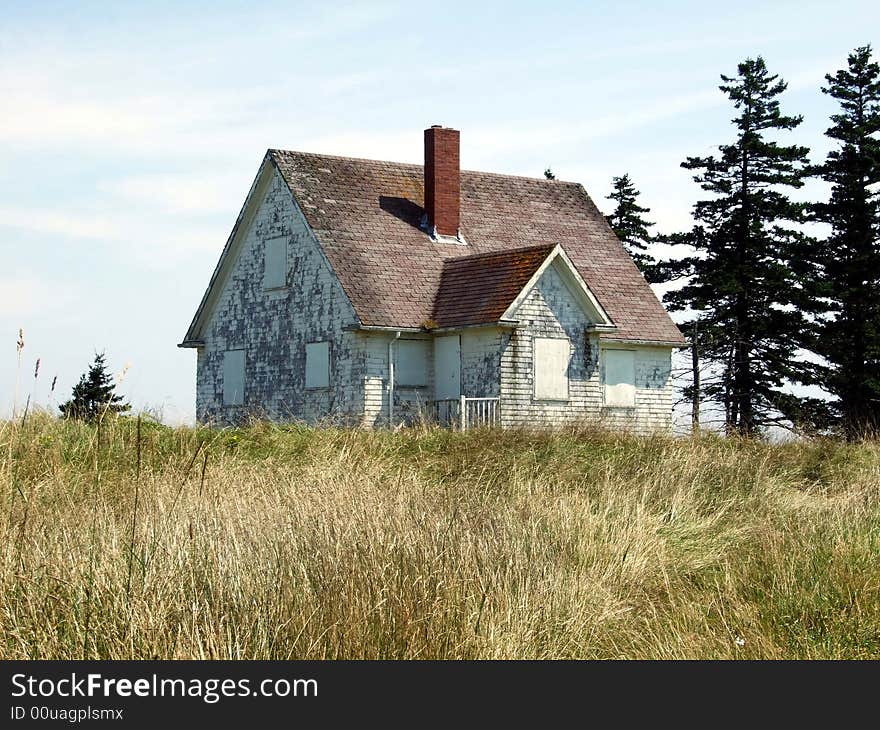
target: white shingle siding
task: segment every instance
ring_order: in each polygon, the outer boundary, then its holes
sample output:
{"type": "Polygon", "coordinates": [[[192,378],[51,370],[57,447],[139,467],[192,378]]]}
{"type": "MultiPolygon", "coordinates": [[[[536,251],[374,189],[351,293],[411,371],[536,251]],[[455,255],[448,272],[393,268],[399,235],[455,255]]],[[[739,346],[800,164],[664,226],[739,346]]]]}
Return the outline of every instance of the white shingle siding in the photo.
{"type": "Polygon", "coordinates": [[[357,333],[357,349],[364,364],[362,382],[364,407],[362,424],[369,427],[388,425],[388,366],[389,344],[393,342],[392,349],[396,362],[398,355],[397,349],[401,340],[409,340],[418,339],[425,342],[428,354],[426,386],[403,385],[400,381],[400,374],[395,374],[394,403],[394,418],[395,424],[403,422],[411,423],[419,419],[423,410],[430,405],[434,397],[434,380],[431,336],[405,333],[395,342],[394,333],[376,332],[357,333]]]}
{"type": "Polygon", "coordinates": [[[514,314],[521,326],[510,334],[497,333],[504,343],[501,358],[501,419],[504,426],[513,427],[540,424],[554,425],[575,421],[601,421],[615,427],[626,427],[641,433],[671,429],[672,391],[670,378],[671,348],[665,347],[627,346],[635,352],[635,408],[605,408],[598,336],[588,329],[590,322],[555,269],[551,265],[514,314]],[[533,346],[535,338],[554,338],[567,337],[571,347],[568,375],[568,401],[541,400],[534,397],[533,346]]]}
{"type": "MultiPolygon", "coordinates": [[[[288,187],[274,170],[250,226],[241,232],[242,247],[203,331],[204,347],[200,348],[197,364],[197,415],[200,421],[236,423],[251,415],[280,420],[304,420],[312,423],[324,419],[360,422],[363,411],[363,362],[355,334],[344,329],[356,323],[355,315],[339,283],[292,200],[288,187]],[[305,388],[305,344],[320,341],[330,342],[331,380],[328,388],[310,390],[305,388]],[[239,406],[223,404],[223,370],[224,352],[237,349],[245,349],[244,403],[239,406]],[[284,275],[269,282],[283,286],[266,291],[266,241],[271,253],[286,250],[287,260],[284,275]]],[[[277,258],[269,268],[278,270],[277,258]]]]}
{"type": "Polygon", "coordinates": [[[513,332],[502,356],[501,417],[504,426],[525,426],[537,423],[546,423],[550,425],[596,417],[601,407],[597,376],[597,341],[595,337],[588,338],[587,331],[590,321],[576,301],[554,267],[550,266],[514,314],[514,318],[520,323],[520,328],[513,332]],[[571,353],[567,401],[540,400],[534,399],[533,356],[533,343],[535,338],[555,338],[566,337],[571,342],[571,353]]]}
{"type": "Polygon", "coordinates": [[[391,336],[383,333],[357,333],[357,346],[363,365],[363,384],[364,392],[362,425],[367,426],[387,425],[387,409],[388,397],[387,386],[388,370],[387,366],[388,346],[391,336]]]}
{"type": "Polygon", "coordinates": [[[501,353],[505,343],[501,331],[494,328],[475,328],[463,330],[461,334],[461,394],[470,397],[498,397],[500,393],[501,353]]]}

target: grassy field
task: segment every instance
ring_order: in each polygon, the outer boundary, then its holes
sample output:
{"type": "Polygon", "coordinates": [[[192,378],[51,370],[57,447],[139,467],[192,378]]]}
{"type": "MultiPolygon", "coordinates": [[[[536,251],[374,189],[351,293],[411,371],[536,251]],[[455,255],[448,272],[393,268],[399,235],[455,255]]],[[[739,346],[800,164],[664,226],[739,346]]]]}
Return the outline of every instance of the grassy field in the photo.
{"type": "Polygon", "coordinates": [[[107,420],[100,429],[37,414],[24,423],[0,423],[0,531],[0,656],[8,658],[880,658],[880,444],[843,445],[828,441],[777,445],[741,440],[638,438],[578,428],[551,434],[487,431],[459,434],[434,429],[376,433],[257,425],[242,430],[171,429],[132,419],[107,420]]]}

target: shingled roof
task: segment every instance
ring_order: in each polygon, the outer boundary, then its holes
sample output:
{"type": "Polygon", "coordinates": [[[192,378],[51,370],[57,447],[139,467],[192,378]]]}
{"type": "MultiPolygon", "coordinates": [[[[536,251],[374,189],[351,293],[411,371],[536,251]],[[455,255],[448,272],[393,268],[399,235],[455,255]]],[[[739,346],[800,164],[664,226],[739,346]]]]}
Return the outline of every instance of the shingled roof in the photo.
{"type": "MultiPolygon", "coordinates": [[[[560,243],[581,276],[618,328],[611,336],[617,339],[684,344],[684,339],[582,186],[574,183],[461,170],[461,233],[466,245],[432,238],[421,228],[424,196],[423,166],[271,149],[269,156],[279,170],[317,238],[363,325],[414,328],[439,317],[458,326],[496,315],[502,299],[543,251],[560,243]],[[474,298],[468,311],[448,314],[449,287],[440,295],[442,278],[463,269],[481,286],[494,286],[499,297],[483,305],[474,298]],[[506,277],[491,273],[494,264],[519,273],[506,277]],[[478,277],[472,268],[480,259],[489,264],[478,277]],[[507,257],[503,254],[529,248],[533,253],[507,257]]],[[[519,292],[514,292],[501,312],[519,292]]]]}
{"type": "Polygon", "coordinates": [[[432,318],[440,327],[449,328],[497,322],[501,319],[507,309],[554,249],[551,244],[507,251],[499,251],[445,260],[443,264],[439,288],[435,298],[432,318]]]}

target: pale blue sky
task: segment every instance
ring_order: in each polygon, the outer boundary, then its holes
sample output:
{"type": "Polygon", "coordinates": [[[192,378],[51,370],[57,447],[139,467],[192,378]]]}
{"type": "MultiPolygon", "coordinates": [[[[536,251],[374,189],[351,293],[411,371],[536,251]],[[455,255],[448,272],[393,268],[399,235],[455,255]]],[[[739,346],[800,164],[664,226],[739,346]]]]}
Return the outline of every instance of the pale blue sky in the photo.
{"type": "Polygon", "coordinates": [[[731,109],[717,88],[720,73],[734,74],[738,60],[759,54],[790,83],[782,110],[805,115],[805,124],[790,138],[810,146],[817,161],[828,148],[823,133],[834,105],[818,91],[824,74],[842,66],[851,48],[876,40],[880,14],[876,2],[598,3],[208,3],[30,3],[1,1],[0,18],[0,416],[10,412],[16,377],[17,328],[25,330],[20,402],[32,390],[34,360],[43,359],[34,401],[46,405],[50,381],[57,374],[56,400],[64,398],[97,349],[105,349],[114,373],[131,364],[120,389],[139,408],[149,406],[171,423],[193,418],[195,352],[177,349],[266,148],[270,146],[420,163],[422,129],[435,122],[462,130],[462,161],[465,168],[538,176],[549,164],[561,179],[581,181],[601,208],[613,175],[630,172],[662,231],[688,226],[690,207],[699,192],[679,163],[687,155],[705,154],[730,138],[731,109]]]}

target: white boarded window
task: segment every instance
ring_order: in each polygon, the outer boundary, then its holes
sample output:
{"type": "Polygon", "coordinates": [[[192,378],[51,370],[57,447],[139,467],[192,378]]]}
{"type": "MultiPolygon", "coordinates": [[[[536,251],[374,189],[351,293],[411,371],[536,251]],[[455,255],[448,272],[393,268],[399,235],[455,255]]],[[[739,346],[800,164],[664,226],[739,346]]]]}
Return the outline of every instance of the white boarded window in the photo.
{"type": "Polygon", "coordinates": [[[635,407],[635,365],[634,360],[635,352],[631,350],[606,349],[604,353],[605,365],[605,405],[617,407],[635,407]]]}
{"type": "Polygon", "coordinates": [[[224,352],[223,373],[223,405],[242,405],[244,401],[245,350],[232,350],[224,352]]]}
{"type": "Polygon", "coordinates": [[[533,356],[534,384],[534,399],[539,400],[568,400],[568,368],[570,353],[570,344],[568,339],[552,338],[535,338],[533,356]]]}
{"type": "Polygon", "coordinates": [[[323,342],[306,343],[306,363],[305,388],[324,388],[329,387],[330,381],[329,342],[323,342]]]}
{"type": "Polygon", "coordinates": [[[421,387],[428,385],[428,372],[430,340],[405,340],[401,339],[396,342],[395,382],[400,386],[421,387]]]}
{"type": "Polygon", "coordinates": [[[286,285],[287,275],[287,237],[280,237],[267,240],[265,244],[264,269],[264,288],[278,288],[286,285]]]}

